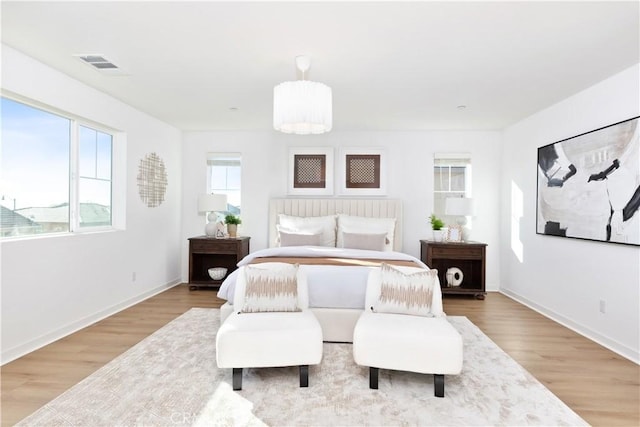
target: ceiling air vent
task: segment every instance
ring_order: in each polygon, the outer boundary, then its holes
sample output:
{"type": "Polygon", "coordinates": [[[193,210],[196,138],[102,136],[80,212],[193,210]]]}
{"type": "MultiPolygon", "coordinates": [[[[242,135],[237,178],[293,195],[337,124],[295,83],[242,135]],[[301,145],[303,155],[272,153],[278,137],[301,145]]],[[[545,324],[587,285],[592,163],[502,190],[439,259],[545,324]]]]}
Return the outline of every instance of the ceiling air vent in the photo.
{"type": "Polygon", "coordinates": [[[116,65],[105,57],[104,55],[98,54],[78,54],[72,55],[84,63],[91,66],[101,72],[111,74],[122,74],[122,70],[116,65]]]}

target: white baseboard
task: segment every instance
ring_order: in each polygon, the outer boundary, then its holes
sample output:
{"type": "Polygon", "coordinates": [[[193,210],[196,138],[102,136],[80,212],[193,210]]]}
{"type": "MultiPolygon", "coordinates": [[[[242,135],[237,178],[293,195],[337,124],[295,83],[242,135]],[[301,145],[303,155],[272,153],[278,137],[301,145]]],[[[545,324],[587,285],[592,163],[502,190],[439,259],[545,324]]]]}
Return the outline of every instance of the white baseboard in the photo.
{"type": "Polygon", "coordinates": [[[536,303],[535,303],[520,295],[509,290],[501,289],[499,292],[512,299],[526,306],[552,320],[591,340],[635,363],[640,365],[640,353],[618,342],[600,334],[575,322],[572,320],[536,303]]]}
{"type": "Polygon", "coordinates": [[[93,314],[80,319],[32,340],[9,349],[3,349],[1,355],[1,366],[62,338],[134,305],[162,292],[181,283],[181,279],[176,279],[152,289],[93,314]]]}

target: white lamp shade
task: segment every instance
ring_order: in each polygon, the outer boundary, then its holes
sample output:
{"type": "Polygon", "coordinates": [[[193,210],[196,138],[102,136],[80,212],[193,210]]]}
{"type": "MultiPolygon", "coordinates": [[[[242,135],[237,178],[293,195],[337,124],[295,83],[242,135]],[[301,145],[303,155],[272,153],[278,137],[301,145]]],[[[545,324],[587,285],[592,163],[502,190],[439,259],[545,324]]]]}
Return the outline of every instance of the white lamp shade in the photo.
{"type": "Polygon", "coordinates": [[[332,130],[332,90],[326,84],[304,80],[284,82],[274,87],[274,129],[284,133],[303,134],[321,134],[332,130]]]}
{"type": "Polygon", "coordinates": [[[227,196],[223,194],[203,194],[198,197],[198,211],[202,213],[217,211],[227,211],[227,196]]]}
{"type": "Polygon", "coordinates": [[[445,214],[452,216],[469,216],[474,215],[474,206],[472,198],[446,198],[445,207],[445,214]]]}

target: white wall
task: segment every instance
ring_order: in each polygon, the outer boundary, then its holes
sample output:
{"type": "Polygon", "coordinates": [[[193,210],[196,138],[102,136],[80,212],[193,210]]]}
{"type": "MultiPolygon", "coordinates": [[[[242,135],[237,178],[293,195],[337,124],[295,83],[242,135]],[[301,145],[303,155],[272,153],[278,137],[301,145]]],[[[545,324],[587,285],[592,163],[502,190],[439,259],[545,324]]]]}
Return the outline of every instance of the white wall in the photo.
{"type": "Polygon", "coordinates": [[[640,248],[636,247],[540,235],[536,235],[536,167],[538,147],[640,115],[640,65],[636,65],[596,85],[505,129],[502,169],[501,250],[501,287],[502,291],[634,361],[639,362],[640,318],[640,248]],[[512,185],[522,190],[524,214],[520,221],[519,235],[524,249],[521,263],[510,248],[512,185]],[[600,313],[600,299],[606,302],[606,314],[600,313]]]}
{"type": "Polygon", "coordinates": [[[402,132],[332,132],[328,134],[299,136],[268,132],[186,132],[183,136],[183,262],[182,277],[185,282],[188,278],[188,237],[202,235],[206,217],[197,215],[196,203],[197,195],[206,191],[206,156],[208,152],[240,152],[242,156],[242,234],[251,236],[251,251],[268,247],[268,202],[271,197],[286,197],[287,185],[288,147],[334,147],[335,165],[337,170],[339,147],[386,147],[389,172],[387,186],[387,197],[401,199],[404,205],[404,252],[420,257],[419,239],[430,238],[430,226],[427,219],[432,211],[433,175],[433,155],[437,152],[468,152],[472,153],[473,177],[473,196],[477,201],[477,216],[473,224],[473,239],[487,243],[487,290],[499,289],[499,205],[501,132],[458,132],[448,131],[402,132]]]}
{"type": "Polygon", "coordinates": [[[126,200],[126,229],[120,231],[3,241],[1,249],[2,331],[2,364],[141,300],[178,282],[180,278],[181,240],[180,214],[181,192],[181,135],[179,131],[115,99],[85,85],[2,44],[2,86],[5,90],[127,133],[124,154],[126,158],[126,194],[122,199],[126,200]],[[139,162],[149,152],[155,152],[164,160],[168,176],[168,185],[165,202],[156,208],[148,208],[138,197],[136,176],[139,162]],[[133,271],[137,276],[136,282],[131,279],[133,271]]]}

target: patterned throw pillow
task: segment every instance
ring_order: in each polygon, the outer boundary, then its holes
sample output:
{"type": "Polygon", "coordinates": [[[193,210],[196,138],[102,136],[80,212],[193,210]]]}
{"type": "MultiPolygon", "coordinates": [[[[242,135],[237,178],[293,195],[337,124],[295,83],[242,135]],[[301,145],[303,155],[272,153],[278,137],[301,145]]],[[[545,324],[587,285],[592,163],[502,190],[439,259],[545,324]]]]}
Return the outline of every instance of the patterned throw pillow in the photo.
{"type": "Polygon", "coordinates": [[[244,268],[245,278],[245,286],[244,305],[241,312],[246,313],[273,312],[294,312],[301,311],[298,305],[298,297],[297,280],[298,264],[293,265],[284,265],[283,267],[275,269],[269,269],[247,266],[244,268]]]}
{"type": "Polygon", "coordinates": [[[409,273],[405,273],[387,264],[383,263],[381,266],[381,287],[379,299],[372,308],[373,312],[416,315],[420,316],[433,317],[432,307],[434,292],[434,286],[439,286],[437,278],[437,270],[433,269],[409,273]]]}

